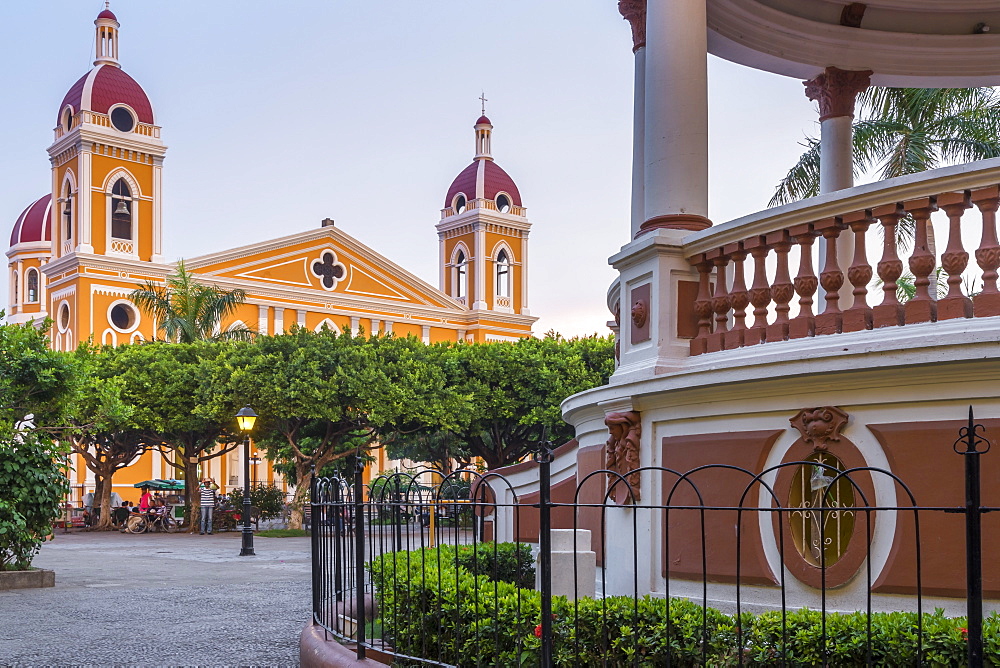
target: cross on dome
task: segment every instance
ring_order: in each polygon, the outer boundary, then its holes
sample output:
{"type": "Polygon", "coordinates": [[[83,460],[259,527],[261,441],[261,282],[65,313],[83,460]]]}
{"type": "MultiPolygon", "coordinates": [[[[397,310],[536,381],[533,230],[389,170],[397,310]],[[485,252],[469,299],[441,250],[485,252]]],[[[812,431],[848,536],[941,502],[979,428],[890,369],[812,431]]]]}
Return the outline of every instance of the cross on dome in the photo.
{"type": "Polygon", "coordinates": [[[485,116],[485,104],[488,100],[489,99],[485,97],[485,93],[483,90],[481,93],[480,99],[481,103],[481,112],[482,116],[485,116]]]}

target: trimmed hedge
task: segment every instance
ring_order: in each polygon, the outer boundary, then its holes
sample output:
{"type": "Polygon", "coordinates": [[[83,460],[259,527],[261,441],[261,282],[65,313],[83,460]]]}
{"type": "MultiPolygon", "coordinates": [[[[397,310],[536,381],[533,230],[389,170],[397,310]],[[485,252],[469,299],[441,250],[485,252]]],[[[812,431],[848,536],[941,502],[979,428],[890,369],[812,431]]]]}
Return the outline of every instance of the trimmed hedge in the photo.
{"type": "MultiPolygon", "coordinates": [[[[474,561],[469,547],[448,547],[384,554],[369,564],[380,606],[382,629],[397,653],[463,665],[536,666],[540,655],[540,593],[524,586],[527,573],[520,573],[522,586],[489,577],[495,570],[488,562],[493,550],[480,545],[474,561]]],[[[629,597],[582,599],[575,604],[560,596],[553,599],[554,664],[567,667],[596,666],[663,666],[669,653],[673,666],[729,666],[738,664],[737,646],[742,642],[744,665],[764,667],[783,662],[793,667],[823,664],[822,617],[819,611],[807,609],[786,612],[786,644],[783,649],[781,612],[745,613],[739,618],[681,599],[643,597],[635,601],[629,597]],[[703,643],[703,617],[707,642],[703,643]]],[[[874,613],[871,618],[871,662],[880,666],[915,666],[918,660],[916,613],[874,613]]],[[[941,610],[923,616],[923,663],[936,666],[964,666],[966,657],[965,618],[946,618],[941,610]]],[[[867,618],[863,612],[826,615],[826,653],[831,666],[867,666],[867,618]]],[[[994,612],[984,623],[984,651],[987,665],[1000,666],[1000,617],[994,612]]],[[[521,555],[528,547],[505,544],[499,552],[508,563],[511,555],[521,555]]]]}

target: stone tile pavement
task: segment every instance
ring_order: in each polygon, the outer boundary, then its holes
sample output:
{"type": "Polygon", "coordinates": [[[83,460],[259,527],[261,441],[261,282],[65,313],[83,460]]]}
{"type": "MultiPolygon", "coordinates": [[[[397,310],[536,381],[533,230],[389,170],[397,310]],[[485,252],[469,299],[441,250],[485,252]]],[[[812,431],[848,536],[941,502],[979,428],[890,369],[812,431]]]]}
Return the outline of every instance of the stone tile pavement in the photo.
{"type": "Polygon", "coordinates": [[[55,588],[0,592],[0,667],[59,666],[298,666],[298,635],[311,614],[309,538],[255,538],[256,557],[239,557],[240,533],[232,532],[205,536],[185,534],[128,535],[116,533],[58,532],[54,540],[44,545],[33,565],[57,571],[55,588]]]}

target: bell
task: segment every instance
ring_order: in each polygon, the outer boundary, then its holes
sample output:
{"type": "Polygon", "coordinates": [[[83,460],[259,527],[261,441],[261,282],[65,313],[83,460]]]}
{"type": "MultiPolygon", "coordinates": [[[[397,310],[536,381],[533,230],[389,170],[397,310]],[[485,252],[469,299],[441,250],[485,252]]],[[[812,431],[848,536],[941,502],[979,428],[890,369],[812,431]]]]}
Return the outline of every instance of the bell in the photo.
{"type": "Polygon", "coordinates": [[[120,200],[114,212],[115,215],[122,214],[127,215],[131,214],[127,206],[125,201],[120,200]]]}

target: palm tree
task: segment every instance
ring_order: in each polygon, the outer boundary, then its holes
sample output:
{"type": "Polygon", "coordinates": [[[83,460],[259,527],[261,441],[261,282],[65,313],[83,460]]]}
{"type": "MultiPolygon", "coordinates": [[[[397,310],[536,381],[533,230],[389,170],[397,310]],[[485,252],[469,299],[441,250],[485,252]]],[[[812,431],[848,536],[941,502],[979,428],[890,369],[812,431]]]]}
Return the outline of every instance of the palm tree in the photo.
{"type": "MultiPolygon", "coordinates": [[[[1000,156],[1000,98],[992,88],[945,89],[893,88],[871,87],[858,97],[859,119],[853,125],[853,159],[855,176],[873,172],[883,179],[924,171],[946,164],[955,164],[1000,156]]],[[[778,185],[769,205],[776,206],[819,194],[820,141],[808,136],[803,143],[806,150],[778,185]]]]}
{"type": "Polygon", "coordinates": [[[151,315],[157,324],[157,331],[162,332],[166,341],[188,343],[200,340],[247,340],[255,333],[242,324],[217,334],[216,330],[222,321],[246,301],[246,294],[242,289],[227,290],[195,282],[193,272],[187,271],[182,260],[177,265],[176,272],[167,278],[165,286],[149,281],[130,293],[130,299],[144,311],[151,315]]]}

